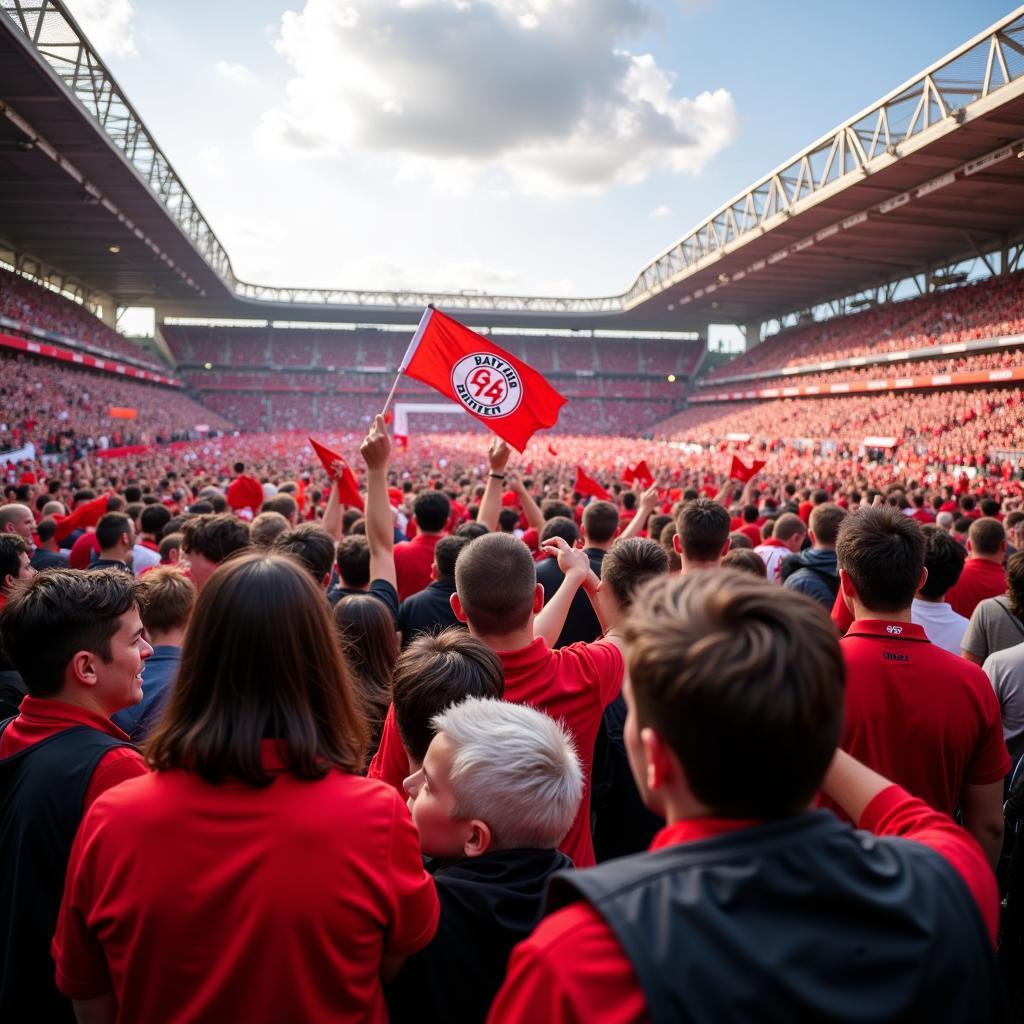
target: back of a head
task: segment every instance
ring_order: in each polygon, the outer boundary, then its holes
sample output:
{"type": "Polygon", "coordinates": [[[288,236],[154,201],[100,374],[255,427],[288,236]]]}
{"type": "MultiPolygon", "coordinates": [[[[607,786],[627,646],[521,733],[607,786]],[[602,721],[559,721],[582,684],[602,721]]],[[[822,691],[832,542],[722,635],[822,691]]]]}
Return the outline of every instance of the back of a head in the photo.
{"type": "Polygon", "coordinates": [[[55,696],[63,687],[65,669],[75,653],[84,650],[96,653],[106,662],[111,658],[110,642],[118,628],[120,618],[137,604],[138,583],[131,575],[115,568],[84,571],[56,568],[37,575],[11,593],[0,619],[0,642],[7,656],[20,674],[30,695],[45,698],[55,696]]]}
{"type": "Polygon", "coordinates": [[[979,518],[972,523],[968,531],[968,537],[971,552],[980,556],[995,557],[1001,555],[1006,539],[1006,535],[1003,525],[999,520],[992,518],[979,518]]]}
{"type": "Polygon", "coordinates": [[[626,610],[631,604],[635,593],[646,581],[665,575],[669,572],[669,558],[663,547],[654,541],[646,538],[633,537],[620,540],[609,550],[602,561],[601,570],[602,587],[608,587],[620,609],[626,610]]]}
{"type": "Polygon", "coordinates": [[[539,536],[540,544],[554,537],[560,537],[570,546],[574,546],[580,539],[580,532],[575,522],[571,518],[556,516],[545,521],[539,536]]]}
{"type": "Polygon", "coordinates": [[[180,552],[183,537],[180,532],[166,534],[161,540],[158,549],[161,563],[165,564],[170,563],[172,552],[180,552]]]}
{"type": "Polygon", "coordinates": [[[796,513],[782,513],[775,522],[771,535],[773,539],[784,543],[806,533],[807,527],[796,513]]]}
{"type": "Polygon", "coordinates": [[[279,536],[289,530],[290,526],[288,520],[279,512],[270,511],[262,512],[253,519],[249,528],[251,544],[255,547],[262,548],[269,548],[279,536]]]}
{"type": "Polygon", "coordinates": [[[513,533],[520,523],[520,514],[515,509],[506,507],[501,509],[498,516],[498,527],[500,531],[507,533],[513,533]]]}
{"type": "Polygon", "coordinates": [[[450,516],[450,502],[446,495],[436,490],[424,490],[416,497],[413,507],[413,514],[420,531],[427,533],[440,533],[444,528],[450,516]]]}
{"type": "Polygon", "coordinates": [[[677,515],[676,526],[683,557],[692,562],[713,562],[721,557],[729,538],[731,521],[728,511],[722,505],[705,498],[697,498],[684,504],[677,515]]]}
{"type": "Polygon", "coordinates": [[[345,595],[333,608],[332,617],[342,651],[353,672],[363,704],[374,714],[388,703],[392,674],[399,650],[394,621],[390,612],[382,601],[370,594],[345,595]]]}
{"type": "Polygon", "coordinates": [[[366,740],[364,724],[356,706],[350,675],[340,651],[322,595],[309,576],[290,556],[254,551],[236,556],[217,568],[199,595],[185,640],[178,677],[162,721],[148,741],[147,756],[155,769],[187,768],[213,784],[232,777],[253,786],[265,786],[273,779],[260,762],[263,739],[276,739],[287,770],[303,779],[321,779],[332,767],[355,772],[361,767],[366,740]]]}
{"type": "Polygon", "coordinates": [[[763,559],[750,548],[737,547],[730,549],[722,559],[721,568],[726,569],[733,569],[749,573],[764,579],[767,579],[767,568],[763,559]]]}
{"type": "Polygon", "coordinates": [[[541,507],[542,516],[545,521],[549,520],[557,516],[567,518],[573,521],[573,510],[571,506],[561,500],[555,499],[547,499],[542,502],[541,507]]]}
{"type": "Polygon", "coordinates": [[[927,524],[922,527],[925,542],[924,565],[928,573],[926,582],[920,589],[921,596],[929,600],[939,600],[959,580],[966,558],[966,551],[950,534],[936,525],[927,524]]]}
{"type": "Polygon", "coordinates": [[[843,715],[844,665],[834,625],[819,604],[791,590],[775,587],[733,569],[667,577],[649,584],[638,594],[625,628],[632,695],[639,728],[651,727],[667,742],[681,762],[691,791],[716,817],[768,819],[799,813],[810,804],[835,753],[843,715]]]}
{"type": "Polygon", "coordinates": [[[456,562],[461,552],[471,541],[469,537],[452,535],[442,537],[434,547],[434,558],[438,570],[439,580],[450,580],[454,578],[456,562]]]}
{"type": "Polygon", "coordinates": [[[189,578],[175,566],[162,565],[153,568],[139,578],[139,598],[141,617],[146,630],[152,636],[186,628],[196,600],[196,588],[189,578]]]}
{"type": "Polygon", "coordinates": [[[319,525],[312,523],[304,523],[281,534],[275,539],[272,550],[292,555],[307,569],[317,586],[331,573],[335,555],[335,543],[331,536],[319,525]]]}
{"type": "Polygon", "coordinates": [[[846,517],[840,527],[836,549],[839,568],[848,574],[863,605],[872,611],[890,613],[903,611],[910,607],[919,585],[924,562],[925,541],[921,525],[892,506],[865,507],[846,517]]]}
{"type": "Polygon", "coordinates": [[[749,537],[742,533],[735,531],[730,533],[729,538],[729,552],[739,549],[752,550],[753,546],[749,537]]]}
{"type": "Polygon", "coordinates": [[[472,540],[489,532],[488,528],[484,524],[474,521],[461,523],[454,532],[454,535],[472,540]]]}
{"type": "Polygon", "coordinates": [[[368,541],[365,535],[354,534],[343,537],[338,543],[335,550],[335,560],[339,574],[346,586],[354,588],[366,587],[370,580],[370,558],[368,541]]]}
{"type": "Polygon", "coordinates": [[[434,716],[433,727],[447,738],[451,749],[450,785],[454,796],[453,817],[485,821],[492,832],[491,849],[554,849],[564,838],[578,813],[583,793],[583,771],[572,740],[565,728],[542,712],[531,707],[490,699],[469,698],[434,716]]]}
{"type": "Polygon", "coordinates": [[[151,536],[159,538],[164,528],[172,517],[169,509],[161,504],[154,504],[143,507],[139,519],[140,527],[142,532],[151,536]]]}
{"type": "Polygon", "coordinates": [[[481,635],[490,636],[506,635],[526,626],[533,610],[537,584],[535,565],[528,547],[509,534],[492,533],[477,539],[462,552],[456,564],[456,591],[471,626],[481,635]]]}
{"type": "Polygon", "coordinates": [[[290,523],[296,520],[298,513],[298,505],[296,499],[287,493],[279,493],[265,500],[261,506],[261,513],[268,512],[277,512],[284,516],[290,523]]]}
{"type": "Polygon", "coordinates": [[[669,572],[678,572],[681,567],[681,559],[679,553],[675,550],[674,539],[677,536],[675,520],[671,520],[664,524],[658,539],[660,544],[668,556],[670,567],[669,572]]]}
{"type": "Polygon", "coordinates": [[[182,526],[182,546],[185,553],[195,552],[215,563],[219,563],[236,552],[248,547],[250,543],[248,526],[241,520],[231,514],[204,514],[186,520],[182,526]]]}
{"type": "Polygon", "coordinates": [[[37,533],[40,543],[47,543],[55,537],[57,523],[54,518],[48,516],[41,519],[37,526],[37,533]]]}
{"type": "Polygon", "coordinates": [[[607,544],[613,539],[619,527],[619,511],[613,503],[606,501],[594,501],[587,505],[583,513],[582,522],[588,543],[599,544],[607,544]]]}
{"type": "Polygon", "coordinates": [[[123,537],[131,537],[133,530],[131,521],[127,515],[119,512],[109,512],[101,517],[96,527],[96,541],[101,550],[108,550],[117,546],[121,541],[123,537]]]}
{"type": "Polygon", "coordinates": [[[832,548],[836,543],[840,526],[847,513],[837,505],[830,503],[824,503],[815,506],[811,513],[809,521],[809,528],[814,537],[814,543],[816,547],[832,548]]]}
{"type": "Polygon", "coordinates": [[[433,722],[434,716],[469,697],[501,699],[504,693],[504,676],[500,660],[487,646],[460,628],[452,627],[436,634],[422,634],[413,639],[401,653],[394,667],[392,693],[397,727],[404,746],[412,761],[420,764],[436,731],[433,722]]]}

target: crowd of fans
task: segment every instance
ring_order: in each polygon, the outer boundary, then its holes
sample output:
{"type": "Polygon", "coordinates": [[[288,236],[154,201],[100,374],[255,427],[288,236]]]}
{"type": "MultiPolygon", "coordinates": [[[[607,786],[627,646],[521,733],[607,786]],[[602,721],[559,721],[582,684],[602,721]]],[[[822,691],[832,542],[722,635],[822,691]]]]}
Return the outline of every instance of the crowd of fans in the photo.
{"type": "Polygon", "coordinates": [[[595,437],[537,438],[522,456],[478,433],[419,435],[398,447],[382,418],[327,439],[350,463],[359,495],[342,490],[342,465],[322,465],[301,433],[212,438],[108,460],[28,461],[10,469],[0,515],[0,879],[0,1018],[6,1021],[254,1020],[543,1021],[696,1019],[885,1021],[1001,1019],[1020,996],[1022,929],[1016,846],[1004,837],[1003,795],[1024,802],[1010,779],[1024,734],[1024,504],[1020,479],[993,467],[912,477],[896,463],[847,462],[774,450],[741,482],[726,448],[595,437]],[[581,464],[607,493],[581,493],[581,464]]]}
{"type": "MultiPolygon", "coordinates": [[[[31,328],[39,328],[57,336],[70,347],[84,350],[94,354],[121,359],[125,358],[139,365],[166,373],[167,368],[158,364],[129,340],[108,326],[78,303],[12,272],[0,268],[0,316],[22,325],[24,334],[31,328]]],[[[13,327],[0,325],[0,330],[13,331],[13,327]]]]}

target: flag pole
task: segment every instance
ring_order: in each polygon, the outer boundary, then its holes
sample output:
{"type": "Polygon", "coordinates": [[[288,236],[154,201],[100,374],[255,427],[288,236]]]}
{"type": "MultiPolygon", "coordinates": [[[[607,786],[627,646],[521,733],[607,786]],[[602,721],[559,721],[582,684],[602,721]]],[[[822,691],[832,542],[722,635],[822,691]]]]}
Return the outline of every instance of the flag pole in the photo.
{"type": "Polygon", "coordinates": [[[434,304],[429,304],[425,310],[400,364],[395,379],[387,396],[381,412],[381,416],[386,414],[392,402],[401,378],[418,348],[423,335],[434,311],[434,304]]]}

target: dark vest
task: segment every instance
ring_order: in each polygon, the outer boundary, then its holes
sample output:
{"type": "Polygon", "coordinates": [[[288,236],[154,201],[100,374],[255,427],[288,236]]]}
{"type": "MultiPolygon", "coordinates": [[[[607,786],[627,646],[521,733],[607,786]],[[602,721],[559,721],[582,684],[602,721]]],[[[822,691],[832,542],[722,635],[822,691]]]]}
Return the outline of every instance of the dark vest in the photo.
{"type": "Polygon", "coordinates": [[[643,989],[652,1024],[837,1022],[996,1021],[1006,1019],[1004,997],[991,944],[974,900],[958,873],[939,854],[916,842],[876,837],[840,824],[828,811],[815,811],[790,819],[611,862],[590,870],[556,875],[549,891],[549,910],[584,898],[600,913],[619,941],[643,989]]]}
{"type": "Polygon", "coordinates": [[[0,1008],[0,1021],[7,1023],[75,1021],[70,1002],[57,991],[50,943],[55,931],[71,845],[82,817],[85,794],[98,761],[110,748],[131,745],[87,726],[78,726],[60,732],[0,762],[0,1008]]]}

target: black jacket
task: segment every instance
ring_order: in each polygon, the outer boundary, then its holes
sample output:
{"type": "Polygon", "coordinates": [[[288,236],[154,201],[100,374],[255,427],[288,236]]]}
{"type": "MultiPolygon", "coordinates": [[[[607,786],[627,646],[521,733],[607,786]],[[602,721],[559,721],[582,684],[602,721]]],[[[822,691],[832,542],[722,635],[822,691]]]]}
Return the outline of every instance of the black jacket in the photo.
{"type": "MultiPolygon", "coordinates": [[[[602,635],[601,628],[588,596],[582,586],[574,597],[569,609],[564,626],[554,646],[560,648],[578,642],[593,642],[602,635]]],[[[549,558],[537,564],[537,581],[544,586],[545,596],[545,604],[550,600],[559,588],[564,579],[564,573],[559,569],[556,558],[549,558]]],[[[605,551],[600,549],[585,548],[591,567],[597,576],[601,577],[601,569],[605,551]]]]}

